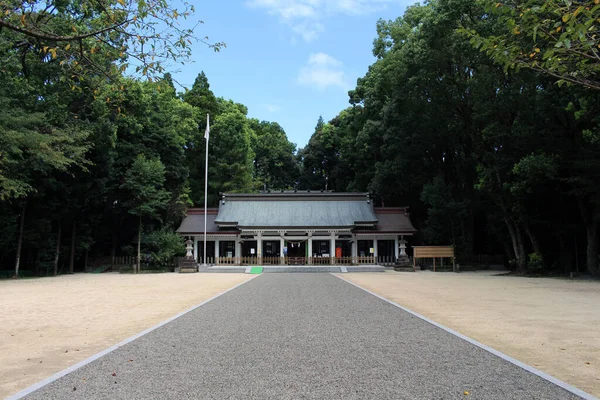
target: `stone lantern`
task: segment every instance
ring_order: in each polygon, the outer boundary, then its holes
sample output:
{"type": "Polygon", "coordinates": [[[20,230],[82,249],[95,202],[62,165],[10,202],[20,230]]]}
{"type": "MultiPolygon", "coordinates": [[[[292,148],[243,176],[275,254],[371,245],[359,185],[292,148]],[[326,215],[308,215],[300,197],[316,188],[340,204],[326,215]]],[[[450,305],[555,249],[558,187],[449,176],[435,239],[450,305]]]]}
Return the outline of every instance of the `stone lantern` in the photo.
{"type": "Polygon", "coordinates": [[[398,268],[402,269],[410,266],[410,260],[406,252],[407,244],[406,246],[407,242],[406,239],[405,241],[403,236],[400,237],[402,238],[398,241],[399,249],[399,255],[398,260],[395,266],[395,269],[398,268]]]}
{"type": "Polygon", "coordinates": [[[193,258],[193,252],[192,254],[193,248],[193,241],[190,239],[189,239],[185,242],[186,246],[186,258],[193,258]]]}
{"type": "Polygon", "coordinates": [[[193,250],[193,241],[189,238],[185,241],[186,247],[186,254],[184,258],[179,260],[179,273],[189,273],[198,272],[198,266],[196,260],[195,260],[192,252],[193,250]]]}

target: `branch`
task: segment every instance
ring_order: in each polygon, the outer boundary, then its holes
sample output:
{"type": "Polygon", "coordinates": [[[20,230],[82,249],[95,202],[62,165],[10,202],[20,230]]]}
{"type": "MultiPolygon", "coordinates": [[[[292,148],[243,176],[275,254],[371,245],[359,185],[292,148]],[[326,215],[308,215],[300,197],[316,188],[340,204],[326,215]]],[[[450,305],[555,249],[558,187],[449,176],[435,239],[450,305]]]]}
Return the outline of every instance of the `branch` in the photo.
{"type": "Polygon", "coordinates": [[[538,68],[540,67],[535,67],[525,64],[525,66],[539,72],[548,74],[556,78],[572,83],[585,86],[586,87],[597,90],[600,90],[600,83],[592,80],[581,78],[573,78],[567,75],[563,75],[552,71],[548,69],[538,68]]]}
{"type": "Polygon", "coordinates": [[[66,36],[62,36],[46,33],[41,33],[14,25],[4,20],[0,20],[0,27],[6,27],[6,28],[35,38],[60,42],[76,41],[98,35],[118,28],[133,21],[133,19],[129,19],[122,22],[96,31],[78,35],[66,36]]]}

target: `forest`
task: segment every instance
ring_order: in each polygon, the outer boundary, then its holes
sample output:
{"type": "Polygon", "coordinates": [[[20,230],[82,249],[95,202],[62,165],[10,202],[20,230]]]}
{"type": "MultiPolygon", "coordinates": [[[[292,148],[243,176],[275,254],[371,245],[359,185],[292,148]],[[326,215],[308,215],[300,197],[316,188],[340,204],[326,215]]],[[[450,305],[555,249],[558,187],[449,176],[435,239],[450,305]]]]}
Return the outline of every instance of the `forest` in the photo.
{"type": "MultiPolygon", "coordinates": [[[[212,93],[208,77],[201,71],[191,88],[179,88],[162,59],[187,60],[193,32],[180,29],[176,22],[186,11],[175,12],[161,1],[77,2],[43,2],[54,6],[46,9],[35,2],[2,1],[0,7],[0,267],[7,275],[52,275],[82,271],[89,260],[104,256],[135,255],[137,245],[160,265],[181,254],[183,242],[174,232],[189,206],[203,206],[206,114],[210,114],[208,204],[216,207],[220,192],[248,192],[273,189],[320,189],[371,192],[377,207],[410,206],[412,222],[419,231],[411,244],[454,244],[459,258],[477,254],[503,254],[516,273],[555,273],[584,272],[599,276],[600,166],[600,1],[530,1],[501,3],[484,0],[432,0],[412,6],[397,20],[378,22],[372,47],[376,60],[348,94],[349,106],[328,122],[319,117],[308,144],[301,149],[289,141],[280,124],[248,118],[248,107],[212,93]],[[169,26],[172,37],[156,35],[150,19],[158,17],[169,26]]],[[[226,51],[224,43],[205,43],[210,49],[226,51]]]]}

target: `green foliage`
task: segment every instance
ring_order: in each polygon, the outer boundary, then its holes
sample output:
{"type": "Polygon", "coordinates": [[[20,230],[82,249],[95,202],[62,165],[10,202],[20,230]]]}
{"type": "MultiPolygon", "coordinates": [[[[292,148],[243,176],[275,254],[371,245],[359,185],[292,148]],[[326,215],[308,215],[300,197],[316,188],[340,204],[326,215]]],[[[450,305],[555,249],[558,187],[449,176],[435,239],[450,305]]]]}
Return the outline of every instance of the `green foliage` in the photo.
{"type": "Polygon", "coordinates": [[[208,113],[214,116],[217,112],[219,106],[216,97],[210,89],[210,85],[204,72],[201,72],[196,78],[191,89],[186,91],[183,96],[183,100],[200,111],[201,123],[201,130],[203,133],[206,126],[205,121],[205,117],[208,113]]]}
{"type": "Polygon", "coordinates": [[[527,266],[528,270],[532,272],[540,272],[545,269],[545,265],[542,256],[536,253],[531,253],[528,257],[528,261],[527,266]]]}
{"type": "MultiPolygon", "coordinates": [[[[433,0],[409,7],[400,19],[378,22],[373,50],[377,59],[349,94],[350,105],[328,123],[320,117],[308,144],[297,152],[279,124],[249,119],[247,106],[214,96],[205,73],[200,73],[191,89],[177,96],[172,76],[161,73],[164,59],[188,52],[175,41],[153,50],[147,40],[143,56],[155,56],[158,62],[134,60],[143,36],[126,38],[131,29],[145,29],[156,16],[145,13],[155,4],[158,13],[174,24],[182,13],[173,16],[173,6],[130,0],[105,3],[31,2],[11,8],[0,0],[0,60],[0,212],[3,231],[0,237],[0,262],[4,268],[13,262],[22,210],[26,209],[23,239],[22,266],[40,276],[54,258],[58,225],[63,229],[60,268],[64,269],[71,233],[75,233],[75,256],[81,267],[88,256],[133,254],[143,224],[150,233],[147,245],[162,265],[182,248],[182,241],[172,233],[189,204],[203,205],[206,113],[210,115],[208,203],[216,207],[220,193],[285,188],[371,191],[377,206],[410,206],[412,220],[420,232],[411,244],[454,244],[459,254],[505,252],[519,273],[527,272],[542,260],[559,260],[558,269],[569,271],[585,252],[588,271],[597,274],[598,230],[600,215],[600,99],[594,91],[584,89],[598,82],[598,61],[593,59],[597,25],[588,21],[597,17],[598,8],[589,2],[529,1],[496,5],[483,0],[433,0]],[[130,24],[111,32],[110,15],[127,20],[135,8],[140,27],[130,24]],[[128,63],[153,80],[146,82],[125,78],[120,69],[128,63]],[[48,26],[34,24],[46,4],[58,5],[48,26]],[[109,28],[98,37],[110,36],[110,43],[97,43],[94,29],[109,28]],[[24,33],[5,24],[21,24],[21,15],[25,15],[24,33]],[[59,37],[30,39],[42,30],[59,37]],[[70,36],[89,33],[93,35],[71,44],[70,36]],[[555,85],[556,78],[582,85],[555,85]],[[108,10],[89,11],[104,4],[108,10]],[[119,46],[128,46],[121,56],[119,46]]],[[[183,33],[173,29],[171,39],[183,33]]]]}
{"type": "Polygon", "coordinates": [[[252,134],[249,122],[241,108],[235,102],[219,100],[220,113],[216,117],[211,128],[211,135],[209,155],[209,184],[214,194],[225,192],[244,192],[249,190],[252,185],[253,162],[254,156],[251,146],[250,138],[252,134]]]}
{"type": "Polygon", "coordinates": [[[260,122],[253,118],[250,122],[250,127],[252,131],[251,138],[251,146],[255,154],[254,161],[254,177],[258,187],[270,189],[292,189],[297,180],[299,171],[298,166],[294,158],[294,153],[296,149],[295,145],[289,141],[285,132],[281,126],[277,123],[264,121],[260,122]]]}
{"type": "Polygon", "coordinates": [[[184,242],[181,236],[173,232],[169,229],[161,229],[163,230],[153,232],[147,235],[146,236],[144,241],[146,248],[150,253],[151,258],[151,262],[155,267],[162,268],[170,268],[173,264],[173,260],[177,257],[181,257],[185,256],[185,249],[184,242]]]}
{"type": "Polygon", "coordinates": [[[481,23],[469,27],[463,26],[462,31],[470,37],[473,45],[490,55],[492,59],[510,69],[524,67],[543,72],[557,78],[559,83],[570,82],[600,91],[600,7],[600,3],[596,0],[579,1],[545,0],[533,0],[513,2],[499,2],[495,0],[482,0],[478,2],[484,6],[488,15],[498,21],[497,29],[489,30],[489,24],[481,23]]]}
{"type": "Polygon", "coordinates": [[[121,186],[127,193],[127,199],[125,205],[131,214],[138,216],[157,217],[160,210],[165,208],[170,194],[163,187],[165,179],[165,168],[161,161],[157,159],[148,159],[141,153],[135,160],[130,168],[126,173],[124,178],[124,182],[121,186]]]}
{"type": "Polygon", "coordinates": [[[433,181],[425,185],[421,194],[421,199],[425,205],[429,206],[425,227],[422,232],[427,243],[434,245],[445,245],[449,243],[455,246],[457,255],[464,254],[466,245],[465,238],[459,235],[461,222],[468,216],[468,206],[463,202],[458,202],[452,199],[452,190],[451,186],[445,183],[441,177],[435,177],[433,181]]]}
{"type": "Polygon", "coordinates": [[[574,79],[597,79],[597,59],[586,57],[595,54],[597,24],[589,24],[589,18],[597,18],[596,4],[579,11],[584,2],[532,1],[503,3],[463,0],[433,0],[409,7],[403,16],[393,21],[378,21],[373,50],[377,60],[349,93],[350,107],[329,123],[320,121],[307,146],[299,151],[298,158],[302,167],[299,188],[324,187],[327,176],[329,188],[337,190],[370,190],[379,206],[410,206],[412,221],[420,231],[415,243],[436,244],[454,244],[460,254],[503,252],[516,261],[514,268],[523,273],[527,272],[528,253],[533,252],[564,261],[559,267],[566,271],[574,267],[574,258],[586,251],[590,273],[599,272],[593,261],[598,247],[596,229],[600,216],[599,175],[599,149],[600,104],[596,94],[573,85],[554,86],[555,79],[546,75],[559,73],[574,79]],[[533,69],[507,68],[498,63],[505,56],[515,62],[511,52],[520,47],[526,56],[523,61],[539,60],[533,69]],[[561,34],[556,42],[540,33],[546,24],[555,24],[555,7],[561,8],[561,34]],[[534,40],[531,25],[541,15],[534,40]],[[573,237],[587,244],[572,248],[573,237]],[[519,34],[507,33],[515,27],[510,23],[519,25],[519,34]],[[581,29],[587,22],[590,29],[584,35],[581,29]],[[587,45],[585,56],[575,54],[587,45]],[[553,51],[554,55],[543,58],[545,51],[553,51]],[[572,15],[562,20],[567,11],[572,15]]]}
{"type": "Polygon", "coordinates": [[[95,70],[81,80],[65,75],[72,73],[56,59],[40,57],[28,51],[24,64],[18,49],[8,40],[13,37],[4,28],[0,33],[0,56],[4,63],[0,70],[0,208],[4,223],[0,240],[1,268],[13,268],[21,213],[26,204],[21,266],[32,269],[36,275],[45,275],[55,260],[57,229],[62,224],[62,241],[58,270],[68,271],[72,233],[76,270],[82,270],[87,258],[109,255],[137,254],[135,243],[143,230],[171,232],[180,222],[188,206],[203,202],[206,112],[211,114],[210,171],[211,183],[208,188],[212,204],[216,204],[220,191],[252,191],[266,177],[270,185],[292,186],[295,178],[294,145],[288,142],[283,130],[278,124],[247,119],[246,106],[214,97],[205,74],[200,74],[194,87],[180,98],[177,94],[170,74],[145,82],[117,76],[98,84],[95,70]],[[255,148],[261,155],[255,158],[255,148]]]}
{"type": "Polygon", "coordinates": [[[37,174],[49,174],[53,170],[65,171],[74,166],[85,168],[86,164],[85,155],[90,146],[85,142],[89,133],[73,128],[63,130],[52,127],[48,127],[43,114],[31,114],[18,116],[14,114],[4,113],[0,126],[0,144],[5,150],[5,156],[0,159],[0,200],[25,197],[30,193],[36,191],[32,181],[37,174]],[[46,130],[45,134],[40,132],[46,130]]]}
{"type": "Polygon", "coordinates": [[[116,78],[129,69],[150,79],[157,79],[164,73],[168,62],[185,63],[190,59],[193,43],[200,41],[219,52],[224,43],[210,43],[195,36],[196,25],[188,29],[182,22],[193,17],[195,7],[187,1],[178,2],[178,8],[173,3],[160,0],[48,0],[0,1],[0,43],[4,41],[20,49],[23,54],[31,54],[49,63],[56,63],[66,73],[61,77],[74,83],[100,75],[105,77],[116,78]]]}

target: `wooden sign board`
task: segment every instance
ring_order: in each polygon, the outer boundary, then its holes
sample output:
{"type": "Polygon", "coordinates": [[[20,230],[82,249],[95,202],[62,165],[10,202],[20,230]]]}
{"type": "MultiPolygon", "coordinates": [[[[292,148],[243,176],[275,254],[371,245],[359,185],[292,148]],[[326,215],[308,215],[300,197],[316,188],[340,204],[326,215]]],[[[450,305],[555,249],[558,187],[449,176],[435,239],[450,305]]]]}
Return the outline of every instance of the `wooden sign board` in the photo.
{"type": "Polygon", "coordinates": [[[454,248],[447,246],[413,246],[413,254],[415,258],[443,258],[447,257],[450,258],[454,258],[454,248]]]}
{"type": "Polygon", "coordinates": [[[433,269],[435,273],[436,267],[436,258],[453,258],[453,269],[456,270],[455,265],[455,261],[454,248],[449,246],[413,246],[413,269],[416,270],[416,258],[433,258],[433,269]]]}

